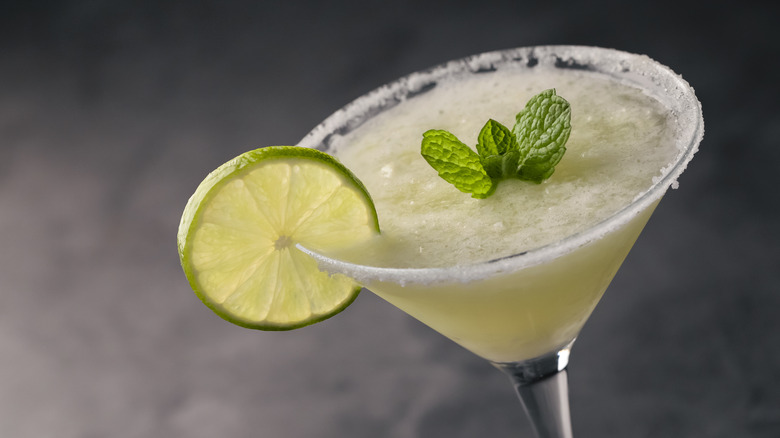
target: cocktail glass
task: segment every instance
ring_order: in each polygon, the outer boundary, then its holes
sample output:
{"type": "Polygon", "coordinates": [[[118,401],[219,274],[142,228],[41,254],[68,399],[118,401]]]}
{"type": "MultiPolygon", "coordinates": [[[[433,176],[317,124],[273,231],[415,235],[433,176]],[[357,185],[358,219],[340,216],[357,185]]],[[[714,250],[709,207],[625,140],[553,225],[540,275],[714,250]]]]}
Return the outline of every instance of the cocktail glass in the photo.
{"type": "Polygon", "coordinates": [[[378,114],[430,90],[444,77],[468,75],[487,75],[506,66],[525,69],[548,67],[583,71],[639,88],[665,105],[671,114],[670,140],[679,150],[677,157],[664,168],[651,187],[611,216],[583,231],[542,247],[478,264],[440,268],[390,268],[360,265],[313,253],[324,270],[342,273],[356,279],[379,296],[493,364],[509,376],[538,437],[571,437],[566,368],[573,343],[658,203],[669,187],[676,187],[676,181],[697,149],[703,135],[703,122],[700,104],[689,84],[668,68],[644,56],[603,48],[575,46],[542,46],[483,53],[409,75],[362,96],[335,113],[309,133],[299,144],[329,152],[336,137],[343,136],[378,114]]]}

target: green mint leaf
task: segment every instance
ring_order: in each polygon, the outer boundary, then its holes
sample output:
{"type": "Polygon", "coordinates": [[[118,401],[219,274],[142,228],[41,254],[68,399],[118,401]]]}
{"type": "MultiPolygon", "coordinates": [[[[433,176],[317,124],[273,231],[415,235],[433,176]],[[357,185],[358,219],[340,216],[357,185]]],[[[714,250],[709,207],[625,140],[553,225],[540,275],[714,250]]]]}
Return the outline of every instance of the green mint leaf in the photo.
{"type": "Polygon", "coordinates": [[[517,158],[514,159],[514,164],[508,164],[506,159],[509,152],[514,152],[518,150],[518,145],[514,134],[506,127],[497,121],[490,119],[484,126],[480,132],[476,148],[486,172],[490,177],[499,179],[507,175],[506,170],[510,169],[513,174],[517,164],[517,158]]]}
{"type": "Polygon", "coordinates": [[[483,127],[480,132],[478,138],[477,151],[482,158],[494,155],[502,155],[508,151],[517,150],[518,145],[515,137],[509,129],[497,121],[490,119],[483,127]]]}
{"type": "Polygon", "coordinates": [[[452,184],[459,190],[466,193],[471,193],[472,197],[482,199],[492,194],[495,188],[495,184],[482,165],[479,155],[466,145],[458,140],[456,136],[444,130],[429,130],[423,134],[421,153],[425,159],[438,173],[444,180],[452,184]]]}
{"type": "Polygon", "coordinates": [[[571,114],[569,102],[556,94],[553,88],[540,93],[529,100],[525,107],[516,117],[516,122],[513,131],[518,143],[521,156],[517,169],[517,175],[519,179],[540,183],[552,175],[556,166],[566,150],[565,144],[569,137],[571,130],[570,120],[571,114]]]}

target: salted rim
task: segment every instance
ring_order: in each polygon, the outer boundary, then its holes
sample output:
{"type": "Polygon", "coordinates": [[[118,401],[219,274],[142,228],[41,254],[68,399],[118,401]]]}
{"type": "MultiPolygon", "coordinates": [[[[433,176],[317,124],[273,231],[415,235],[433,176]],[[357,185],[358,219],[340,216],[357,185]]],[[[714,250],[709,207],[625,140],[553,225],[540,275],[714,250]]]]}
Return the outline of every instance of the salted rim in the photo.
{"type": "Polygon", "coordinates": [[[554,259],[596,240],[627,223],[640,212],[659,200],[670,186],[676,187],[678,178],[698,149],[704,130],[701,106],[692,88],[684,79],[669,68],[645,56],[612,49],[584,46],[537,46],[487,52],[452,61],[408,75],[380,87],[356,99],[327,118],[300,141],[299,146],[329,151],[334,137],[346,135],[374,116],[406,100],[434,88],[439,80],[452,76],[489,73],[497,70],[547,68],[571,69],[589,72],[637,87],[658,100],[670,110],[670,117],[676,122],[673,139],[679,150],[677,157],[654,179],[654,184],[625,207],[590,228],[541,247],[501,258],[473,264],[426,268],[391,268],[362,265],[330,258],[298,246],[318,261],[321,269],[346,275],[365,285],[375,282],[392,282],[402,285],[411,283],[426,284],[441,282],[468,282],[480,280],[500,273],[509,273],[554,259]]]}

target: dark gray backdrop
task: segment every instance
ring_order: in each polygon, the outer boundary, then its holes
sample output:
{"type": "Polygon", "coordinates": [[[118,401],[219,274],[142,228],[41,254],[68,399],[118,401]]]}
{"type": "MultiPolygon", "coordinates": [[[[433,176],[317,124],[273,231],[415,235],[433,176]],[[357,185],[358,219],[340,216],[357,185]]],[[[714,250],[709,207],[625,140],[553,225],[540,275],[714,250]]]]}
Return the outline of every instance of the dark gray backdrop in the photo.
{"type": "Polygon", "coordinates": [[[589,1],[578,4],[520,1],[442,2],[333,0],[329,2],[2,1],[0,9],[0,436],[21,438],[162,437],[418,437],[529,436],[529,427],[503,374],[367,292],[338,318],[290,333],[261,333],[234,327],[215,316],[192,295],[178,264],[174,237],[185,200],[208,171],[241,152],[258,146],[295,143],[323,118],[352,99],[401,75],[475,52],[536,44],[588,44],[644,53],[674,68],[695,86],[705,111],[706,133],[701,150],[675,190],[666,197],[575,346],[570,374],[573,423],[578,436],[665,437],[780,437],[780,366],[778,188],[780,126],[777,11],[759,2],[676,1],[628,2],[589,1]]]}

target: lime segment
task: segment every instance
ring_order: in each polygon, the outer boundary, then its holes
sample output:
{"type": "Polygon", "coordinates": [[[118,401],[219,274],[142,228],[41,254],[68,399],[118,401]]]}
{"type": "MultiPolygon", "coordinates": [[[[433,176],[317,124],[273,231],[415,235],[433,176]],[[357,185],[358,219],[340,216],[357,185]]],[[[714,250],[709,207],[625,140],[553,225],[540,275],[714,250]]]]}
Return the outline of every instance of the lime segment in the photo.
{"type": "Polygon", "coordinates": [[[248,152],[222,165],[202,182],[187,204],[179,227],[178,242],[180,259],[191,286],[204,303],[224,319],[244,327],[268,330],[289,330],[323,320],[341,311],[354,300],[361,288],[354,280],[340,274],[330,275],[319,270],[314,259],[297,249],[296,244],[324,252],[346,248],[362,242],[379,233],[378,221],[372,200],[362,184],[351,172],[329,155],[313,149],[285,146],[273,146],[248,152]]]}

